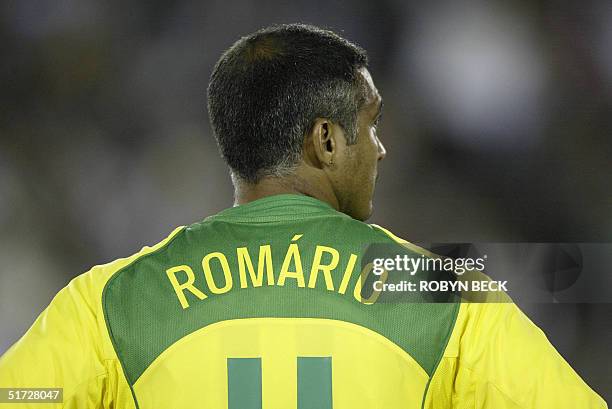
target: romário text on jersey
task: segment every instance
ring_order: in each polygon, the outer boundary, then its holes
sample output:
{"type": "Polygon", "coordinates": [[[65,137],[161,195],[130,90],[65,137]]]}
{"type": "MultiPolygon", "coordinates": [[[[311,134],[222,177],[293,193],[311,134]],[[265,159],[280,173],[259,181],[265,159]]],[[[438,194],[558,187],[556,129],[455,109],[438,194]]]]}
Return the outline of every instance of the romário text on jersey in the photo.
{"type": "MultiPolygon", "coordinates": [[[[171,267],[166,270],[167,276],[183,309],[189,308],[190,304],[186,296],[188,292],[202,301],[212,295],[224,294],[236,288],[261,287],[264,283],[268,286],[284,286],[287,280],[294,280],[298,288],[323,288],[345,295],[352,275],[356,268],[357,255],[353,253],[346,255],[342,254],[335,248],[316,244],[312,265],[306,277],[298,242],[303,234],[295,234],[285,251],[278,252],[282,255],[282,265],[278,273],[274,271],[272,248],[270,244],[261,244],[257,256],[252,255],[246,247],[236,247],[237,266],[230,266],[227,255],[218,251],[205,254],[201,261],[201,267],[207,288],[199,288],[195,283],[197,274],[191,266],[184,264],[171,267]],[[349,257],[344,271],[336,271],[342,257],[349,257]],[[238,268],[239,282],[235,283],[231,270],[238,268]],[[333,278],[338,275],[342,277],[339,285],[335,287],[333,278]]],[[[361,272],[363,278],[356,280],[352,291],[355,299],[365,304],[373,304],[379,296],[378,292],[373,292],[369,298],[363,298],[361,294],[362,284],[372,270],[371,262],[361,272]]]]}

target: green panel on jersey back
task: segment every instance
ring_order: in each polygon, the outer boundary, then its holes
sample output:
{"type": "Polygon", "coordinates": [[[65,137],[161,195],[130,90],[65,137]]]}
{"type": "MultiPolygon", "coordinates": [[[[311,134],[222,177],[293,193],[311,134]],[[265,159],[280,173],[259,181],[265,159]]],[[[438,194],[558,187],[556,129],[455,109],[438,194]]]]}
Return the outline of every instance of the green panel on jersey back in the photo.
{"type": "Polygon", "coordinates": [[[164,247],[139,259],[116,273],[105,286],[103,304],[108,329],[130,385],[134,384],[139,377],[162,352],[177,341],[199,329],[217,322],[245,318],[320,318],[350,322],[377,332],[403,348],[431,377],[450,335],[458,309],[458,303],[399,302],[366,304],[355,298],[354,289],[358,285],[361,253],[370,243],[387,243],[407,251],[382,231],[336,211],[327,204],[310,197],[294,195],[277,195],[225,210],[179,232],[164,247]],[[270,248],[273,277],[271,281],[264,274],[260,286],[255,285],[248,271],[242,278],[239,269],[239,247],[248,254],[257,273],[262,245],[270,248]],[[167,270],[175,268],[177,282],[184,283],[189,279],[186,267],[193,272],[192,290],[181,291],[186,305],[181,304],[167,270]],[[318,256],[318,265],[334,264],[334,249],[338,255],[329,283],[325,273],[319,270],[315,282],[310,280],[311,267],[318,256]],[[351,268],[351,254],[357,255],[354,271],[346,283],[344,273],[351,268]],[[223,260],[227,261],[228,272],[224,273],[223,260]],[[328,250],[316,254],[317,246],[328,250]],[[299,264],[303,270],[303,282],[300,278],[299,264]],[[286,274],[281,278],[283,267],[286,274]]]}

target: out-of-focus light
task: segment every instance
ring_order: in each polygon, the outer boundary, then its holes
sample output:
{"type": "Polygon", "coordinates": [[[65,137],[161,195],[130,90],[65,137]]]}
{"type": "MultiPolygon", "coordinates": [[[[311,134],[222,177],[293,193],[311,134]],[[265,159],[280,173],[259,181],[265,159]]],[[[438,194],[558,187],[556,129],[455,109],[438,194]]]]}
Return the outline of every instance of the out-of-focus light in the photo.
{"type": "Polygon", "coordinates": [[[528,20],[506,10],[497,9],[483,2],[450,2],[443,6],[433,6],[416,11],[423,14],[416,19],[406,53],[407,75],[412,77],[423,100],[424,106],[459,143],[478,149],[522,150],[536,143],[545,119],[544,95],[548,78],[546,68],[537,45],[537,37],[530,29],[528,20]]]}

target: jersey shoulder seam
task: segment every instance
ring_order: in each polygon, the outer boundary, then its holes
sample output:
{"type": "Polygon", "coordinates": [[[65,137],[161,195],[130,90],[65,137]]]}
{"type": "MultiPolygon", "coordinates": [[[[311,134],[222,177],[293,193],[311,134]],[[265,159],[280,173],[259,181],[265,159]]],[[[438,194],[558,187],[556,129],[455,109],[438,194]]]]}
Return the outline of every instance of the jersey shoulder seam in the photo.
{"type": "MultiPolygon", "coordinates": [[[[430,385],[443,358],[453,333],[456,327],[457,321],[460,311],[461,302],[454,302],[455,305],[452,317],[452,321],[448,326],[448,328],[444,337],[444,344],[440,349],[439,353],[434,366],[433,367],[423,395],[421,408],[424,408],[430,385]]],[[[408,241],[397,236],[385,228],[375,224],[369,224],[383,234],[388,238],[392,239],[396,243],[406,248],[407,250],[412,251],[418,254],[423,254],[429,257],[438,257],[427,250],[413,244],[408,241]]]]}
{"type": "MultiPolygon", "coordinates": [[[[123,375],[129,386],[134,402],[136,409],[139,409],[139,405],[132,384],[127,376],[127,373],[123,362],[119,356],[107,313],[107,297],[106,299],[107,290],[114,280],[123,272],[137,263],[148,257],[159,253],[166,250],[172,242],[186,231],[187,227],[185,226],[180,226],[173,231],[166,239],[151,247],[151,251],[139,255],[136,252],[134,260],[113,272],[111,276],[106,282],[102,292],[101,305],[103,317],[107,332],[112,346],[123,373],[123,375]],[[154,247],[159,246],[158,249],[154,247]]],[[[142,252],[147,250],[141,250],[142,252]]]]}

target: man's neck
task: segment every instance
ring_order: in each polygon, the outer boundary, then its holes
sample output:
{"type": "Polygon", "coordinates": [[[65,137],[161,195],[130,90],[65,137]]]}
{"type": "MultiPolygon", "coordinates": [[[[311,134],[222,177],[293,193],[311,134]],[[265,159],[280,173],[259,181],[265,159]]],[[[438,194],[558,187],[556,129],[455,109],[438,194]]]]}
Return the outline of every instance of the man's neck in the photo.
{"type": "Polygon", "coordinates": [[[232,177],[235,189],[235,197],[234,206],[245,204],[249,202],[269,196],[281,194],[295,194],[309,196],[327,203],[337,210],[339,209],[339,204],[335,194],[330,186],[322,181],[311,182],[305,178],[294,175],[283,177],[265,177],[255,184],[247,183],[235,177],[232,177]]]}

